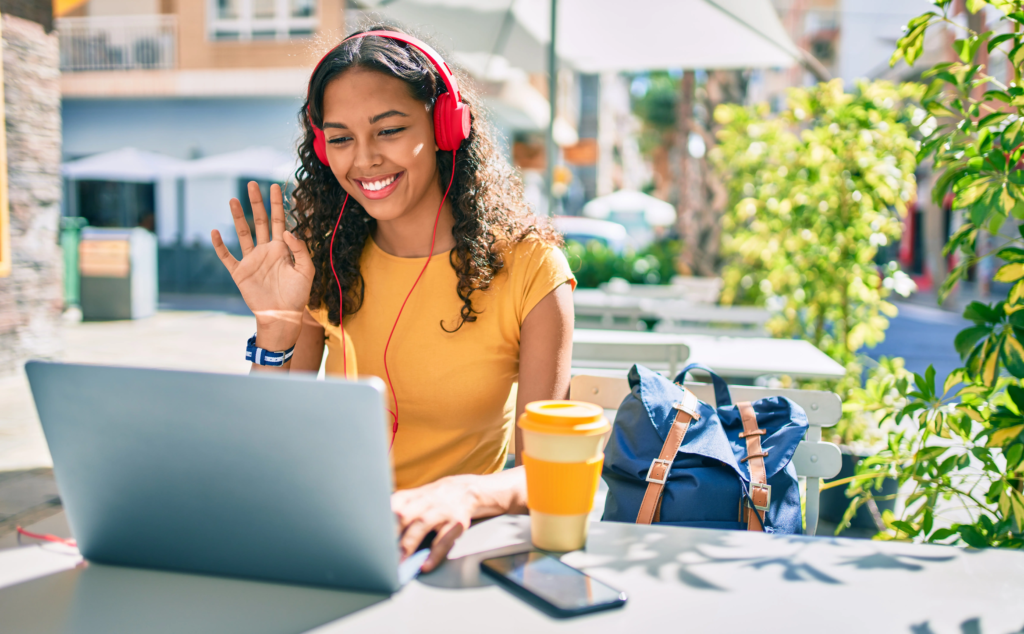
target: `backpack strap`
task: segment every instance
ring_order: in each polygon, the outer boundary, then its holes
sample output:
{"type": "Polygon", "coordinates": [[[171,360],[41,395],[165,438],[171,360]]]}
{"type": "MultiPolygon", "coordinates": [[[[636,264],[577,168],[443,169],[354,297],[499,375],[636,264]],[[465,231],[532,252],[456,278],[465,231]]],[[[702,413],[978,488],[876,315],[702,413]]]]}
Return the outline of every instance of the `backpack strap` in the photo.
{"type": "Polygon", "coordinates": [[[765,513],[770,505],[771,495],[771,486],[767,484],[767,478],[764,458],[769,454],[761,448],[761,436],[765,434],[766,430],[759,428],[754,410],[750,402],[737,403],[737,408],[741,416],[744,430],[739,436],[746,440],[747,455],[740,462],[748,462],[748,468],[750,475],[750,497],[757,516],[749,511],[748,504],[744,504],[744,508],[747,519],[747,531],[763,531],[765,513]]]}
{"type": "Polygon", "coordinates": [[[650,524],[656,515],[660,518],[661,496],[675,457],[692,420],[699,419],[698,406],[699,402],[695,395],[683,388],[683,400],[673,404],[676,414],[658,458],[652,461],[646,479],[649,484],[640,507],[636,522],[638,524],[650,524]]]}

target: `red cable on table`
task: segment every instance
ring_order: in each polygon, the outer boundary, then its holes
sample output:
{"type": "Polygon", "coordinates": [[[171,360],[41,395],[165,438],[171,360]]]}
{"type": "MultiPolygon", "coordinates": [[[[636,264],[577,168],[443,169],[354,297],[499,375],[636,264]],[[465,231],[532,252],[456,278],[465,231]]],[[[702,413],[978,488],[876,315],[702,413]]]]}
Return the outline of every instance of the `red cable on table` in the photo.
{"type": "Polygon", "coordinates": [[[26,530],[20,526],[16,526],[16,531],[19,535],[23,535],[29,538],[56,543],[77,548],[77,543],[75,539],[68,538],[68,539],[49,534],[40,534],[31,532],[26,530]]]}

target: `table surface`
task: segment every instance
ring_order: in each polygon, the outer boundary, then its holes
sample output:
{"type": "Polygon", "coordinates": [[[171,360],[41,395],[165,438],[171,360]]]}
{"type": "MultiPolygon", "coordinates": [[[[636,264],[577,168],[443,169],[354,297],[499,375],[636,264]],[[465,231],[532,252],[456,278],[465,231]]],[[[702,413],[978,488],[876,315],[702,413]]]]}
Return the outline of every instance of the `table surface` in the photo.
{"type": "Polygon", "coordinates": [[[575,329],[573,335],[573,343],[631,346],[659,346],[686,345],[690,352],[684,363],[698,362],[706,365],[724,377],[739,377],[748,378],[770,374],[787,375],[797,378],[838,378],[846,374],[843,367],[807,341],[761,337],[730,337],[706,335],[583,329],[575,329]]]}
{"type": "Polygon", "coordinates": [[[1019,631],[1024,621],[1024,553],[834,538],[816,538],[594,522],[586,550],[563,555],[563,560],[630,595],[625,608],[564,620],[554,619],[523,602],[478,573],[483,558],[524,550],[529,540],[528,517],[505,516],[477,524],[456,544],[451,560],[434,573],[421,577],[390,597],[309,587],[98,565],[76,565],[79,559],[62,546],[32,546],[0,551],[0,630],[7,632],[245,632],[249,634],[314,631],[320,634],[356,632],[459,632],[518,633],[566,632],[605,633],[683,631],[687,633],[747,631],[770,632],[898,632],[906,634],[980,633],[1006,634],[1019,631]]]}

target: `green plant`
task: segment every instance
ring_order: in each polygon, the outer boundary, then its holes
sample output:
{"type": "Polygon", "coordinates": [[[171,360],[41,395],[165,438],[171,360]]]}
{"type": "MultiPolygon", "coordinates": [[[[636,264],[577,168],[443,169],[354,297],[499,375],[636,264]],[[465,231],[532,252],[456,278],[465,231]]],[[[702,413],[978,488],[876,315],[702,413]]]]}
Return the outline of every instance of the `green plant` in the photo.
{"type": "Polygon", "coordinates": [[[854,362],[859,348],[880,342],[896,308],[886,300],[895,286],[906,283],[895,264],[880,269],[874,262],[878,247],[900,239],[900,219],[915,191],[916,144],[905,125],[912,111],[906,100],[921,91],[913,84],[896,87],[886,82],[860,83],[853,95],[843,91],[840,80],[790,92],[789,109],[777,116],[771,116],[766,105],[748,107],[721,105],[714,114],[720,124],[719,145],[712,153],[717,168],[726,174],[732,205],[724,220],[724,250],[728,263],[724,270],[723,303],[766,304],[775,314],[767,326],[774,336],[805,338],[846,366],[854,362]]]}
{"type": "Polygon", "coordinates": [[[680,250],[680,243],[675,240],[656,242],[639,251],[628,250],[621,255],[610,249],[599,241],[593,240],[585,244],[573,241],[567,242],[565,248],[566,256],[575,275],[579,286],[583,288],[595,288],[613,278],[622,278],[634,284],[667,284],[675,273],[675,263],[680,250]]]}
{"type": "Polygon", "coordinates": [[[913,64],[923,51],[927,31],[953,29],[960,37],[952,44],[959,61],[937,64],[924,74],[931,82],[922,96],[923,113],[916,116],[925,134],[918,156],[932,159],[938,176],[933,192],[938,202],[950,190],[955,195],[954,208],[966,210],[965,224],[947,242],[945,253],[958,252],[962,260],[941,289],[940,301],[970,266],[993,253],[1005,262],[994,279],[1014,283],[1007,299],[990,303],[972,302],[963,314],[975,324],[959,333],[953,343],[965,364],[937,388],[934,369],[898,384],[906,403],[888,413],[898,428],[889,433],[887,449],[861,464],[851,483],[854,502],[847,516],[860,504],[875,496],[874,485],[884,476],[896,477],[908,496],[900,515],[885,517],[889,529],[880,537],[982,546],[1024,547],[1024,392],[1024,309],[1024,231],[1009,227],[1008,219],[1024,220],[1024,118],[1024,88],[1020,87],[1024,52],[1024,3],[1019,0],[967,0],[968,27],[950,17],[951,0],[935,0],[936,9],[911,20],[892,60],[913,64]],[[979,55],[1005,55],[1014,79],[1007,84],[989,74],[979,55]],[[993,29],[980,34],[978,14],[990,6],[989,15],[1000,15],[993,29]],[[987,234],[998,244],[988,253],[978,253],[978,237],[987,234]]]}
{"type": "MultiPolygon", "coordinates": [[[[898,241],[902,231],[901,216],[915,191],[916,143],[906,125],[914,110],[907,101],[922,91],[915,85],[894,86],[886,82],[860,83],[854,93],[845,93],[839,80],[791,92],[788,109],[774,117],[765,104],[749,107],[727,105],[716,108],[720,145],[712,151],[712,159],[728,184],[731,206],[723,221],[725,257],[723,303],[766,305],[775,313],[767,326],[773,336],[807,339],[846,367],[846,376],[838,381],[809,383],[804,387],[834,390],[846,404],[842,421],[830,431],[829,440],[861,448],[879,439],[876,420],[864,410],[867,394],[861,386],[863,370],[857,351],[880,342],[896,309],[887,299],[895,290],[906,294],[914,286],[893,262],[881,267],[875,264],[879,247],[898,241]]],[[[886,366],[869,372],[869,386],[893,373],[886,366]]]]}

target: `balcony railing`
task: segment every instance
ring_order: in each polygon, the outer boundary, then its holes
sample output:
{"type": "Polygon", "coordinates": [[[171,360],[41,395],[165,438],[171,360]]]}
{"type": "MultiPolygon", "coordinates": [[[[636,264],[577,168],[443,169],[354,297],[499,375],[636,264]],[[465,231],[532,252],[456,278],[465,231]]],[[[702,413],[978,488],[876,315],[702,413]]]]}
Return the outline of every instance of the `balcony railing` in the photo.
{"type": "Polygon", "coordinates": [[[168,69],[176,67],[177,20],[175,15],[143,15],[131,16],[62,18],[54,21],[60,38],[60,64],[62,72],[103,71],[145,69],[168,69]]]}

